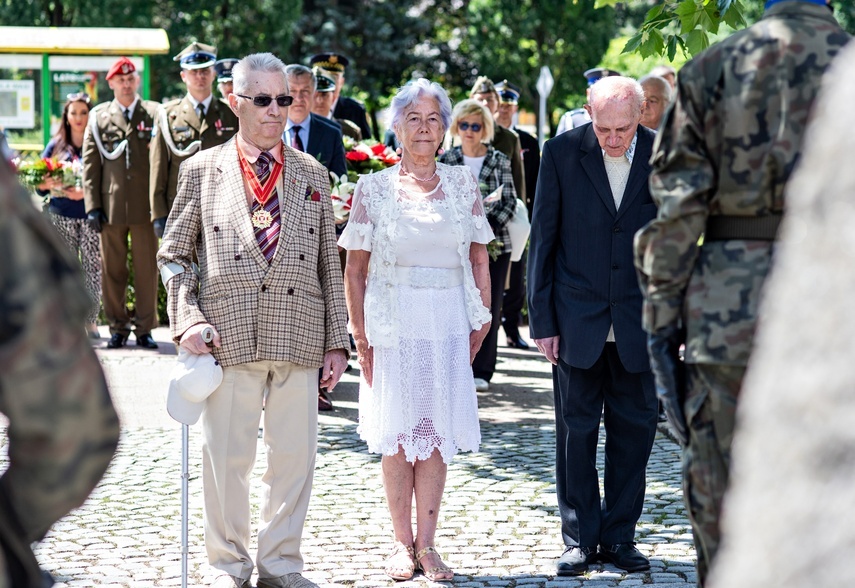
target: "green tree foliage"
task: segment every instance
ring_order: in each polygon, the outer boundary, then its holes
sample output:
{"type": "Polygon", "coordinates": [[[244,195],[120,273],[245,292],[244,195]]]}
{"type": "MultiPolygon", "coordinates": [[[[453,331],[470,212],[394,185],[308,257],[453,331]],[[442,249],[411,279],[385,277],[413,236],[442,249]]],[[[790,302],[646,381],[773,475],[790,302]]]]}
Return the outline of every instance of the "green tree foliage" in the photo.
{"type": "Polygon", "coordinates": [[[475,64],[469,76],[461,82],[467,92],[477,74],[487,75],[494,80],[507,79],[521,88],[521,107],[537,112],[539,96],[535,86],[542,65],[549,67],[555,82],[548,104],[548,110],[575,108],[584,102],[586,83],[583,72],[599,63],[616,31],[615,14],[611,7],[595,9],[593,2],[582,0],[471,0],[468,5],[466,35],[460,50],[475,64]]]}
{"type": "Polygon", "coordinates": [[[78,0],[74,2],[58,0],[0,0],[0,26],[48,26],[164,28],[169,38],[171,54],[152,56],[152,96],[157,98],[176,97],[186,92],[179,76],[179,68],[171,58],[193,40],[218,46],[219,57],[235,56],[240,57],[251,52],[271,51],[279,55],[286,55],[292,42],[295,22],[299,16],[302,6],[302,0],[258,0],[254,2],[235,0],[208,0],[204,3],[187,0],[78,0]]]}
{"type": "Polygon", "coordinates": [[[294,61],[305,62],[314,53],[333,51],[345,55],[350,61],[345,76],[350,95],[356,96],[365,102],[374,126],[377,130],[376,112],[387,105],[391,97],[399,86],[414,75],[423,75],[440,82],[454,82],[460,78],[460,64],[468,65],[468,61],[459,58],[453,47],[453,38],[448,31],[454,28],[454,21],[462,16],[451,0],[424,0],[415,4],[386,0],[305,0],[303,15],[299,22],[291,56],[294,61]]]}
{"type": "MultiPolygon", "coordinates": [[[[624,52],[638,52],[642,57],[665,56],[671,61],[675,59],[678,49],[687,54],[694,55],[707,48],[722,26],[738,29],[746,26],[745,10],[739,0],[665,0],[649,9],[641,26],[629,40],[624,48],[624,52]]],[[[614,6],[619,0],[597,0],[597,5],[601,7],[614,6]]]]}
{"type": "MultiPolygon", "coordinates": [[[[754,23],[762,17],[764,9],[763,2],[753,2],[743,3],[739,0],[666,0],[654,3],[623,47],[623,53],[638,53],[642,58],[665,57],[672,61],[681,61],[678,57],[678,48],[684,57],[691,57],[734,31],[754,23]]],[[[855,35],[855,0],[840,0],[832,3],[836,18],[847,32],[855,35]]],[[[613,7],[623,0],[596,0],[598,7],[613,7]]],[[[629,0],[630,5],[637,6],[641,0],[629,0]]]]}

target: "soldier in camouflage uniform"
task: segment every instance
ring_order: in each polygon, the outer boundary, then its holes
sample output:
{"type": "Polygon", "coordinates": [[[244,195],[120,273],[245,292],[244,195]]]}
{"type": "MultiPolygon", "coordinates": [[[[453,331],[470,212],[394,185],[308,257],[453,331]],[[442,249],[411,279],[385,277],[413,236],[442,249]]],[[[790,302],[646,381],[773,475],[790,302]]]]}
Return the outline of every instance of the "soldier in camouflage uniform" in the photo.
{"type": "Polygon", "coordinates": [[[151,214],[155,233],[158,237],[162,236],[166,221],[177,192],[179,165],[197,151],[225,143],[237,132],[238,120],[225,100],[214,97],[212,90],[215,77],[216,49],[209,45],[193,42],[172,59],[180,63],[182,80],[187,85],[188,93],[183,97],[163,104],[157,113],[150,152],[150,182],[149,187],[151,214]]]}
{"type": "Polygon", "coordinates": [[[83,328],[90,302],[79,273],[79,264],[47,221],[33,206],[26,192],[16,184],[7,161],[0,157],[0,251],[4,252],[0,269],[0,410],[8,419],[8,467],[0,479],[0,588],[37,588],[53,584],[41,573],[31,548],[32,542],[41,540],[52,525],[71,510],[81,505],[104,473],[116,449],[119,436],[119,422],[109,396],[104,376],[83,328]]]}
{"type": "Polygon", "coordinates": [[[762,286],[769,271],[778,224],[784,209],[783,192],[798,157],[805,126],[824,70],[848,38],[825,5],[805,0],[771,1],[762,20],[700,54],[680,70],[676,102],[666,114],[654,148],[651,192],[659,208],[658,216],[636,237],[636,264],[645,298],[642,316],[658,390],[673,429],[684,444],[684,494],[693,528],[698,560],[698,584],[702,587],[720,542],[719,519],[722,497],[727,485],[735,410],[752,343],[762,286]],[[685,343],[684,370],[677,355],[680,344],[685,343]]]}

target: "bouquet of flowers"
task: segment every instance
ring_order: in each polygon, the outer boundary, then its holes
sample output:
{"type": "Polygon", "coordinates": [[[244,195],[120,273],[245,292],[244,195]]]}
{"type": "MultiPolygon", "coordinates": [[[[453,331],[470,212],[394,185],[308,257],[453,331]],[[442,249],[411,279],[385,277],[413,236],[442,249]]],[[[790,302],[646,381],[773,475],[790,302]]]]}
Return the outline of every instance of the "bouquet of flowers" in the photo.
{"type": "Polygon", "coordinates": [[[33,161],[17,158],[12,161],[16,168],[19,179],[22,184],[29,189],[34,190],[47,179],[51,177],[63,178],[63,164],[54,158],[40,158],[33,161]]]}
{"type": "Polygon", "coordinates": [[[400,158],[394,150],[376,141],[366,141],[356,142],[349,137],[344,137],[345,155],[348,170],[358,175],[369,173],[387,168],[399,162],[400,158]]]}
{"type": "Polygon", "coordinates": [[[350,181],[348,175],[337,176],[334,172],[329,172],[332,179],[331,197],[336,224],[341,224],[348,220],[352,204],[352,197],[357,183],[350,181]]]}
{"type": "Polygon", "coordinates": [[[343,140],[348,173],[339,176],[330,171],[332,182],[331,195],[336,224],[342,224],[348,220],[352,202],[352,198],[359,176],[381,170],[396,164],[401,160],[393,149],[375,141],[366,141],[356,142],[352,138],[345,136],[343,140]]]}

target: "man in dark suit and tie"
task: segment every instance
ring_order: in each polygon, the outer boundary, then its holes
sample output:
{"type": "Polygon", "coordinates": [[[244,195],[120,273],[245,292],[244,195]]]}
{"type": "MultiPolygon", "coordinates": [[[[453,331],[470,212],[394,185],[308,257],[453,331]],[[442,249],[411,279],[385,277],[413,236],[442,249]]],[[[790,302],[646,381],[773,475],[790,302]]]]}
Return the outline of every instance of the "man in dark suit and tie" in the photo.
{"type": "Polygon", "coordinates": [[[307,67],[297,64],[291,64],[286,67],[286,74],[293,101],[288,114],[288,119],[283,139],[289,145],[314,157],[329,170],[340,176],[347,172],[341,129],[334,122],[312,113],[316,83],[315,74],[307,67]]]}
{"type": "Polygon", "coordinates": [[[637,81],[623,77],[607,77],[592,87],[587,107],[593,122],[551,139],[544,145],[533,214],[528,273],[528,291],[531,334],[538,348],[553,364],[556,429],[556,481],[565,551],[557,563],[557,575],[580,575],[598,558],[629,572],[649,569],[649,560],[634,547],[635,526],[642,510],[645,490],[645,470],[656,431],[657,404],[641,320],[642,299],[633,266],[633,236],[657,215],[647,186],[654,133],[639,125],[644,94],[637,81]],[[595,462],[601,415],[604,421],[606,434],[604,484],[605,495],[601,503],[595,462]]]}
{"type": "MultiPolygon", "coordinates": [[[[335,122],[312,113],[317,81],[314,72],[306,66],[292,63],[285,68],[286,77],[293,101],[288,111],[288,118],[283,136],[283,140],[286,144],[315,158],[330,171],[339,176],[345,175],[347,171],[341,128],[335,122]]],[[[331,399],[323,388],[318,388],[318,410],[327,411],[334,409],[331,399]]]]}

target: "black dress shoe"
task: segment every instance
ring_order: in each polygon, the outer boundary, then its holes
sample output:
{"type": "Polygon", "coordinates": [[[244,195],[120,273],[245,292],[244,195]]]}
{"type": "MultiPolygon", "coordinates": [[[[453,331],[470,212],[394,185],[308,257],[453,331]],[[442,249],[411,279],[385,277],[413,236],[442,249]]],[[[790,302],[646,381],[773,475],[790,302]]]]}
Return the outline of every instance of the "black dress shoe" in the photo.
{"type": "Polygon", "coordinates": [[[529,343],[524,340],[518,333],[516,336],[507,336],[507,346],[513,348],[524,350],[528,350],[530,347],[529,343]]]}
{"type": "Polygon", "coordinates": [[[123,348],[127,340],[127,336],[120,333],[114,333],[111,337],[106,346],[107,348],[112,349],[123,348]]]}
{"type": "Polygon", "coordinates": [[[557,562],[557,576],[575,576],[584,574],[588,569],[588,565],[596,561],[597,555],[596,548],[588,547],[571,546],[566,548],[564,552],[557,562]]]}
{"type": "Polygon", "coordinates": [[[149,349],[157,349],[158,345],[155,341],[150,334],[136,336],[137,345],[144,348],[149,349]]]}
{"type": "Polygon", "coordinates": [[[329,396],[325,390],[319,387],[318,394],[318,411],[330,411],[334,409],[332,402],[329,396]]]}
{"type": "Polygon", "coordinates": [[[644,571],[650,568],[649,560],[636,548],[634,543],[621,543],[608,546],[600,546],[599,556],[602,561],[613,563],[618,568],[631,572],[644,571]]]}

